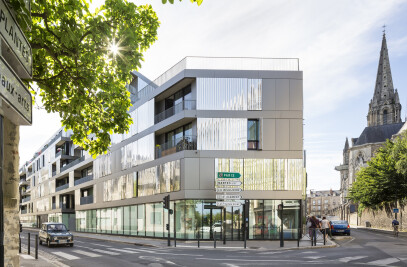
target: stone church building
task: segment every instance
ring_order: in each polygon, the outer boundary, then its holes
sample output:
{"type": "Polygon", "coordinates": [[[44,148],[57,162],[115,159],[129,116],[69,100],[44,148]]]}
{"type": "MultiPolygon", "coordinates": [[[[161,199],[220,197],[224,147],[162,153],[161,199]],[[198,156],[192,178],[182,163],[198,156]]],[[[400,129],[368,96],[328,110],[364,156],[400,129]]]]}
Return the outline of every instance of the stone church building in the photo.
{"type": "Polygon", "coordinates": [[[391,139],[393,135],[397,134],[404,124],[401,119],[401,106],[397,90],[394,89],[393,84],[385,34],[384,32],[383,37],[373,98],[371,99],[367,116],[367,125],[359,137],[351,139],[350,145],[347,137],[343,151],[343,163],[334,169],[340,172],[341,186],[341,205],[339,214],[341,218],[350,221],[350,214],[357,212],[357,207],[346,198],[350,187],[355,180],[357,171],[363,166],[366,166],[367,162],[374,156],[376,150],[383,145],[386,139],[391,139]]]}

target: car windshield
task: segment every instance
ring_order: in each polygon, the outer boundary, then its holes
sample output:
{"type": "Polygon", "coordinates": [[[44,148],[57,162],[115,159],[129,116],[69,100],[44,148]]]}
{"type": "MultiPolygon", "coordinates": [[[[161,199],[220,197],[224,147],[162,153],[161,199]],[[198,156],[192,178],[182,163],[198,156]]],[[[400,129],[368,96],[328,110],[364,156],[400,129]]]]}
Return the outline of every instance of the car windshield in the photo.
{"type": "Polygon", "coordinates": [[[332,221],[332,224],[348,224],[348,222],[343,220],[338,220],[340,221],[332,221]]]}
{"type": "Polygon", "coordinates": [[[67,230],[65,226],[66,225],[60,224],[50,224],[52,225],[48,225],[48,232],[66,232],[67,230]]]}

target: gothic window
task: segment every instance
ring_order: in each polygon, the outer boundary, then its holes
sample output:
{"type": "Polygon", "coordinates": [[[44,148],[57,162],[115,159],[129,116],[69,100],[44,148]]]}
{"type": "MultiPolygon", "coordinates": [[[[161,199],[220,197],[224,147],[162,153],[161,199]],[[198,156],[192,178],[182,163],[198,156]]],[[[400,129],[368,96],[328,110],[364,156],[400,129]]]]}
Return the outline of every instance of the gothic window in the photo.
{"type": "Polygon", "coordinates": [[[360,153],[355,162],[355,166],[360,167],[358,166],[363,166],[364,162],[363,155],[361,154],[360,153]]]}
{"type": "Polygon", "coordinates": [[[387,124],[387,110],[384,110],[383,113],[383,124],[387,124]]]}

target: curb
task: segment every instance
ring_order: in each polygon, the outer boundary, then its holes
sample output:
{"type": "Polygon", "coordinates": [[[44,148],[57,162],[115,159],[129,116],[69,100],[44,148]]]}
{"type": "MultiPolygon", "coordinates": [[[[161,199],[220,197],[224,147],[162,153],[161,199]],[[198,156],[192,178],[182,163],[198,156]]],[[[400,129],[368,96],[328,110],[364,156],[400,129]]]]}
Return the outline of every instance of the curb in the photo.
{"type": "MultiPolygon", "coordinates": [[[[389,230],[374,228],[358,227],[355,229],[362,230],[376,232],[384,234],[393,236],[393,231],[389,230]]],[[[407,236],[407,232],[399,232],[399,236],[398,237],[406,238],[407,236]]]]}

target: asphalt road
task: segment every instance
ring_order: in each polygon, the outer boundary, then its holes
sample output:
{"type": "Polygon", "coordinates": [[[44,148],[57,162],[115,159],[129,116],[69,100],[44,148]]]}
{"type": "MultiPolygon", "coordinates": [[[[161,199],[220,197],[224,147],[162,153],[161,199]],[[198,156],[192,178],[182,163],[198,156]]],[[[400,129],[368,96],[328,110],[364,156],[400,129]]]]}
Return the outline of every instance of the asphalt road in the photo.
{"type": "MultiPolygon", "coordinates": [[[[79,237],[75,238],[75,247],[53,247],[39,246],[39,254],[52,260],[56,260],[68,266],[85,266],[90,267],[95,266],[99,267],[108,266],[147,266],[151,267],[170,266],[221,266],[225,267],[248,266],[279,266],[284,265],[291,266],[323,264],[342,266],[358,266],[362,265],[383,266],[407,266],[407,238],[402,237],[396,238],[389,235],[363,230],[352,230],[352,237],[336,237],[336,241],[340,246],[336,248],[292,250],[276,250],[272,251],[260,250],[228,249],[186,248],[176,247],[153,248],[115,242],[111,242],[79,237]]],[[[27,231],[23,232],[22,244],[27,244],[27,231]]],[[[31,245],[31,252],[35,248],[31,245]]]]}

